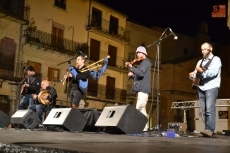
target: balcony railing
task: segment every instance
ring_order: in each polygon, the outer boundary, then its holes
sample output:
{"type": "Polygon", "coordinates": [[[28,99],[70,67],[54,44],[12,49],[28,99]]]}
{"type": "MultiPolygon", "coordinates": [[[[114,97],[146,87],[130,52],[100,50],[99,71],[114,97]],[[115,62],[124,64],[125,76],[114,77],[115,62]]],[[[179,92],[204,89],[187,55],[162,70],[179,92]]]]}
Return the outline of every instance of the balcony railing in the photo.
{"type": "MultiPolygon", "coordinates": [[[[80,50],[87,55],[89,61],[92,62],[96,62],[93,60],[91,60],[92,58],[90,54],[89,46],[87,46],[87,43],[81,43],[77,42],[61,37],[38,30],[34,31],[30,31],[26,30],[24,31],[25,43],[27,43],[36,45],[45,49],[47,49],[54,50],[58,52],[70,55],[74,55],[76,54],[76,50],[80,50]]],[[[124,67],[125,63],[125,62],[129,62],[131,61],[130,59],[126,59],[122,57],[118,56],[116,56],[116,60],[115,65],[113,62],[113,65],[109,63],[110,66],[118,68],[119,69],[126,70],[128,69],[124,67]]],[[[105,58],[108,54],[108,52],[104,51],[100,51],[100,57],[98,60],[105,58]]],[[[147,56],[154,64],[155,58],[147,56]]],[[[135,56],[135,53],[133,53],[133,56],[135,56]]]]}
{"type": "Polygon", "coordinates": [[[33,31],[32,32],[27,30],[24,31],[25,43],[28,43],[38,45],[38,47],[42,47],[46,49],[54,50],[58,52],[64,53],[70,55],[74,55],[76,54],[76,50],[82,50],[81,48],[87,52],[88,52],[88,47],[86,43],[81,43],[75,42],[71,40],[63,38],[64,37],[59,37],[55,35],[44,32],[39,30],[33,31]]]}
{"type": "MultiPolygon", "coordinates": [[[[24,67],[28,64],[25,62],[20,61],[16,61],[15,62],[14,57],[3,57],[5,58],[0,58],[0,79],[15,81],[19,81],[27,75],[24,71],[24,69],[23,71],[24,67]]],[[[42,73],[36,73],[41,77],[42,77],[42,73]]]]}
{"type": "MultiPolygon", "coordinates": [[[[91,57],[89,53],[89,48],[86,43],[80,43],[67,39],[50,34],[39,30],[34,31],[30,31],[26,30],[24,32],[25,39],[25,43],[33,44],[43,48],[46,49],[54,50],[58,52],[70,55],[74,55],[76,54],[76,50],[80,50],[87,55],[89,61],[92,62],[96,62],[92,60],[91,61],[91,57]]],[[[124,66],[125,62],[129,60],[125,60],[123,57],[117,56],[116,57],[116,64],[114,65],[109,65],[120,69],[126,70],[126,68],[124,66]]],[[[100,59],[97,60],[99,60],[105,58],[108,54],[108,52],[102,51],[100,51],[100,59]]]]}
{"type": "Polygon", "coordinates": [[[14,57],[1,57],[0,60],[0,76],[4,76],[5,78],[5,76],[12,77],[14,76],[14,57]]]}
{"type": "Polygon", "coordinates": [[[99,19],[95,20],[94,16],[89,16],[89,22],[86,26],[86,30],[94,29],[100,31],[102,33],[109,35],[109,36],[121,41],[128,43],[130,42],[130,31],[123,27],[117,26],[117,29],[114,29],[110,27],[110,22],[104,19],[99,19]]]}
{"type": "Polygon", "coordinates": [[[28,23],[30,18],[29,16],[30,12],[30,8],[29,5],[25,4],[24,4],[22,0],[16,0],[18,1],[12,0],[1,0],[0,3],[0,14],[4,14],[6,16],[10,16],[17,19],[21,20],[27,23],[28,23]]]}
{"type": "Polygon", "coordinates": [[[87,92],[87,96],[98,97],[96,98],[103,99],[107,99],[119,102],[126,102],[126,90],[112,87],[104,85],[92,83],[89,83],[88,89],[87,92]]]}

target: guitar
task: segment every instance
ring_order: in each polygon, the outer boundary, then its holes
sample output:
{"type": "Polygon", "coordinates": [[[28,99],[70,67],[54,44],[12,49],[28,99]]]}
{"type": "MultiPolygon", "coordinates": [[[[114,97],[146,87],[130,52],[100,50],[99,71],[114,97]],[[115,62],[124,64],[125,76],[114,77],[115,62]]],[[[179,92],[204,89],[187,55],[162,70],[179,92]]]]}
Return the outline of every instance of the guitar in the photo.
{"type": "MultiPolygon", "coordinates": [[[[199,85],[200,85],[202,76],[202,73],[198,72],[197,72],[194,79],[193,80],[192,88],[193,90],[197,90],[199,85]]],[[[205,58],[206,60],[206,56],[207,58],[210,52],[208,52],[202,59],[202,60],[199,66],[202,67],[202,65],[205,58]]]]}
{"type": "MultiPolygon", "coordinates": [[[[78,80],[79,82],[79,87],[83,92],[87,92],[86,91],[88,87],[88,79],[80,80],[82,79],[78,80]]],[[[70,66],[70,72],[74,77],[78,75],[80,72],[81,71],[77,72],[77,70],[72,66],[70,66]]]]}
{"type": "Polygon", "coordinates": [[[29,85],[27,82],[24,82],[21,86],[20,95],[25,95],[27,92],[29,85]]]}

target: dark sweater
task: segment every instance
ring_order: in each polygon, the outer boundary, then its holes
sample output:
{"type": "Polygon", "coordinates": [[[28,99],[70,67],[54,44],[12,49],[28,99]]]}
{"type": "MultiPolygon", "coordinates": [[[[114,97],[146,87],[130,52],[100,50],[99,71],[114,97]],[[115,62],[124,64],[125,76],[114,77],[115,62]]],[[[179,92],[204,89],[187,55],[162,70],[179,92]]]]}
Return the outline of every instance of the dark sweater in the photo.
{"type": "Polygon", "coordinates": [[[129,70],[134,73],[133,79],[134,77],[134,81],[140,81],[140,91],[137,92],[141,92],[150,94],[151,92],[151,69],[152,65],[151,61],[147,58],[146,58],[141,61],[141,63],[136,67],[137,68],[133,67],[129,70]]]}

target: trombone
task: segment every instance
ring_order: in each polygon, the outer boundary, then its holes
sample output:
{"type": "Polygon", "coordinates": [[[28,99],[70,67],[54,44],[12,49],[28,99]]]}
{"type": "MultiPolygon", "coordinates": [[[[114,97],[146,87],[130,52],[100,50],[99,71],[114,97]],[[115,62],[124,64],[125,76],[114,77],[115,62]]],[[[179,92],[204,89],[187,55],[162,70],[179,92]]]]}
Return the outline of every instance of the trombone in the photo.
{"type": "MultiPolygon", "coordinates": [[[[93,63],[82,69],[81,68],[80,72],[90,71],[88,70],[93,69],[98,68],[102,66],[102,64],[98,64],[103,61],[105,60],[103,59],[102,59],[98,61],[94,63],[93,63]]],[[[62,80],[62,84],[65,85],[66,80],[65,76],[62,80]]],[[[110,58],[109,54],[108,56],[107,54],[107,58],[110,58]]]]}
{"type": "MultiPolygon", "coordinates": [[[[102,66],[102,64],[98,64],[101,62],[105,60],[103,59],[102,59],[98,61],[89,65],[86,67],[80,70],[80,72],[84,72],[89,70],[92,69],[98,68],[102,66]]],[[[108,56],[107,54],[107,58],[110,58],[109,54],[108,56]]]]}

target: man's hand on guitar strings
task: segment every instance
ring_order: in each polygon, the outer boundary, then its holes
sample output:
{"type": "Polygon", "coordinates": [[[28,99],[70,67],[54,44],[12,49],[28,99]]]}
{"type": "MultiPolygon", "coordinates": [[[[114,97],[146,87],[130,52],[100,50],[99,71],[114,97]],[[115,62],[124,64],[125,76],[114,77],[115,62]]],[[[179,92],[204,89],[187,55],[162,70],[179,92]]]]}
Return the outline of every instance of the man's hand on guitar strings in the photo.
{"type": "Polygon", "coordinates": [[[21,86],[25,87],[29,87],[29,84],[27,83],[25,83],[21,86]]]}
{"type": "Polygon", "coordinates": [[[196,72],[191,72],[190,71],[189,76],[193,78],[194,77],[194,73],[196,72]]]}
{"type": "Polygon", "coordinates": [[[195,74],[195,72],[190,72],[189,74],[189,78],[192,80],[194,80],[195,74]]]}

